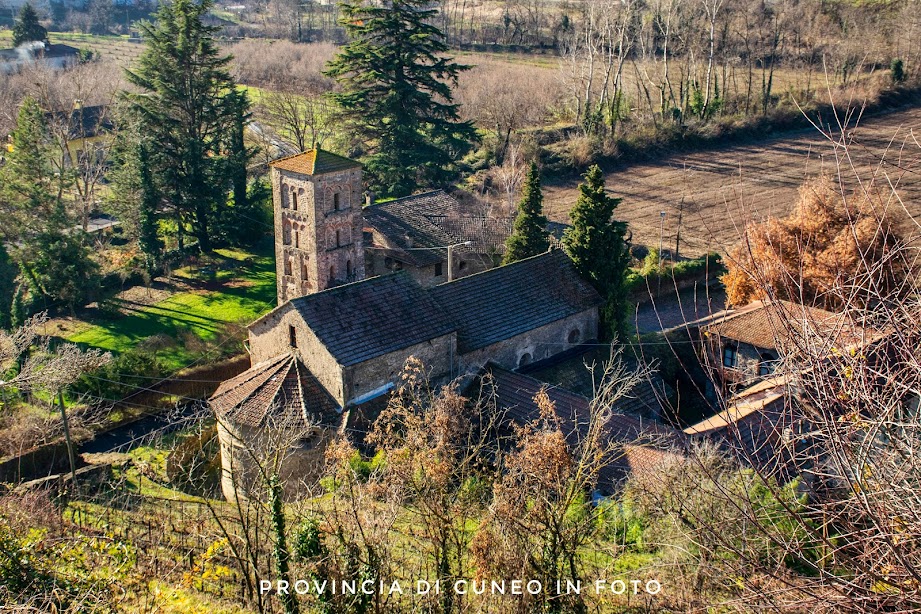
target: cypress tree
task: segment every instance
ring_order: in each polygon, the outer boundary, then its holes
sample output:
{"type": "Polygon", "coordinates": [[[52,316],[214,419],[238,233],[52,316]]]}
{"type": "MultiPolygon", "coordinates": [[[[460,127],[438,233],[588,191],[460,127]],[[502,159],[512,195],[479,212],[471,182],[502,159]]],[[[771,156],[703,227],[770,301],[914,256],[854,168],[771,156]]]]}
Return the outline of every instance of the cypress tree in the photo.
{"type": "Polygon", "coordinates": [[[143,145],[139,145],[138,157],[140,177],[140,200],[138,220],[138,245],[145,258],[145,268],[148,274],[153,274],[159,265],[164,245],[159,235],[159,224],[157,216],[157,208],[160,200],[158,191],[150,171],[149,158],[146,149],[143,145]]]}
{"type": "Polygon", "coordinates": [[[363,0],[347,0],[341,4],[342,22],[351,40],[328,66],[325,74],[337,80],[343,90],[333,96],[368,153],[364,161],[371,187],[380,193],[404,197],[422,186],[443,184],[450,178],[455,160],[469,151],[476,136],[473,124],[459,119],[458,106],[452,102],[452,89],[460,72],[468,68],[445,56],[448,49],[442,32],[432,24],[436,13],[428,0],[385,0],[379,4],[363,0]]]}
{"type": "Polygon", "coordinates": [[[13,43],[14,47],[18,47],[23,44],[34,41],[44,41],[47,37],[47,31],[39,22],[38,15],[30,3],[26,3],[22,7],[13,28],[13,43]]]}
{"type": "Polygon", "coordinates": [[[147,46],[134,69],[126,71],[127,80],[140,88],[141,92],[124,94],[141,125],[141,132],[152,145],[148,148],[150,165],[161,186],[161,195],[175,213],[180,244],[185,220],[191,220],[193,231],[203,251],[210,251],[212,244],[211,225],[215,210],[226,205],[226,198],[232,182],[228,176],[226,156],[234,156],[226,147],[226,135],[232,127],[241,103],[235,84],[227,69],[231,56],[220,54],[212,37],[219,28],[203,25],[202,18],[213,5],[212,0],[177,0],[161,4],[156,15],[156,23],[141,26],[147,46]]]}
{"type": "Polygon", "coordinates": [[[521,199],[518,205],[518,212],[512,233],[506,241],[506,251],[502,264],[507,264],[546,252],[549,247],[549,242],[547,228],[547,219],[543,214],[543,199],[539,171],[536,163],[532,163],[526,180],[521,199]]]}
{"type": "Polygon", "coordinates": [[[584,176],[585,182],[579,186],[580,194],[577,202],[570,214],[572,225],[564,234],[563,245],[581,275],[595,287],[605,300],[601,316],[604,333],[607,338],[622,337],[626,334],[626,298],[625,283],[629,260],[629,253],[625,238],[627,231],[627,224],[613,219],[614,212],[621,199],[608,196],[605,192],[604,177],[598,165],[593,165],[584,176]]]}

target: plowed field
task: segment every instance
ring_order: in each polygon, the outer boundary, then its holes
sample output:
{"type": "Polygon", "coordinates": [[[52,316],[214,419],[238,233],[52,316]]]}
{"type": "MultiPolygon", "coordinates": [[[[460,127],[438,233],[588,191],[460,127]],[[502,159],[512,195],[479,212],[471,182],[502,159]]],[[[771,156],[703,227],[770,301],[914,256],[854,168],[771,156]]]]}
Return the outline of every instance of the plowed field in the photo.
{"type": "MultiPolygon", "coordinates": [[[[629,222],[635,242],[657,247],[661,231],[665,249],[674,249],[680,220],[680,255],[691,256],[714,250],[723,251],[737,241],[746,221],[785,214],[795,202],[798,189],[805,179],[823,172],[834,173],[839,161],[846,185],[853,187],[858,176],[864,181],[873,180],[898,184],[898,193],[907,212],[921,222],[921,107],[863,120],[844,131],[838,128],[824,136],[816,129],[791,133],[775,139],[690,154],[676,155],[655,163],[627,166],[607,176],[607,189],[623,199],[616,216],[629,222]],[[660,211],[667,212],[662,225],[660,211]]],[[[545,186],[545,207],[550,218],[559,221],[568,221],[568,212],[577,197],[577,181],[545,186]]]]}

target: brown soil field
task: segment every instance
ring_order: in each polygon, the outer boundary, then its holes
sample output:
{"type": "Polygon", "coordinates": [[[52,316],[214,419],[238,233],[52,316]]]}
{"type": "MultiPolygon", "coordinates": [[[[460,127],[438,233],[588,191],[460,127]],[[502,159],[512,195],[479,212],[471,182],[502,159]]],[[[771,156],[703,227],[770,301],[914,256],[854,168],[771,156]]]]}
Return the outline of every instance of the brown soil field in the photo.
{"type": "MultiPolygon", "coordinates": [[[[920,227],[913,221],[921,221],[921,109],[917,107],[852,122],[844,132],[838,127],[823,134],[817,129],[790,133],[774,139],[716,150],[670,156],[658,162],[625,166],[607,175],[607,188],[612,195],[623,197],[615,216],[629,223],[635,244],[657,246],[660,239],[660,223],[665,249],[674,249],[680,221],[680,255],[693,256],[710,251],[723,252],[737,241],[746,223],[770,216],[782,216],[791,209],[804,180],[822,173],[835,174],[837,167],[848,191],[857,185],[857,176],[864,183],[872,180],[897,186],[898,199],[890,205],[896,213],[915,219],[909,223],[915,232],[920,227]],[[659,215],[666,212],[664,224],[659,215]]],[[[567,222],[569,210],[577,198],[578,179],[544,187],[545,208],[550,219],[567,222]]]]}

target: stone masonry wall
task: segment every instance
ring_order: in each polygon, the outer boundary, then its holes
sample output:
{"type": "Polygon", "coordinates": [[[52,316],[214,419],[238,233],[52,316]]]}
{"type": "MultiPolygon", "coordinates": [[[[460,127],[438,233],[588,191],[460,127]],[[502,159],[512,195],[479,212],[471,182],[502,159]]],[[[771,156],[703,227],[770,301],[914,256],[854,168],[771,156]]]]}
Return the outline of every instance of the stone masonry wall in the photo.
{"type": "Polygon", "coordinates": [[[587,341],[597,339],[598,335],[598,308],[593,308],[478,350],[464,354],[460,358],[460,369],[464,372],[472,372],[480,368],[488,361],[492,361],[507,369],[513,369],[551,357],[587,341]]]}
{"type": "Polygon", "coordinates": [[[290,304],[267,315],[249,327],[249,348],[253,365],[291,351],[290,336],[290,326],[295,327],[297,351],[305,365],[340,406],[345,405],[345,384],[343,370],[321,342],[308,327],[300,314],[290,304]]]}
{"type": "Polygon", "coordinates": [[[363,218],[361,211],[361,168],[351,168],[339,172],[313,176],[273,168],[271,172],[273,192],[275,245],[278,286],[277,296],[279,304],[291,299],[350,281],[364,279],[364,254],[362,242],[363,218]],[[338,211],[335,204],[337,193],[339,205],[338,211]]]}
{"type": "Polygon", "coordinates": [[[456,355],[456,334],[452,333],[362,363],[346,368],[347,399],[353,400],[380,388],[390,382],[396,383],[399,378],[407,359],[411,356],[420,359],[433,377],[440,377],[449,374],[451,370],[451,357],[456,355]]]}

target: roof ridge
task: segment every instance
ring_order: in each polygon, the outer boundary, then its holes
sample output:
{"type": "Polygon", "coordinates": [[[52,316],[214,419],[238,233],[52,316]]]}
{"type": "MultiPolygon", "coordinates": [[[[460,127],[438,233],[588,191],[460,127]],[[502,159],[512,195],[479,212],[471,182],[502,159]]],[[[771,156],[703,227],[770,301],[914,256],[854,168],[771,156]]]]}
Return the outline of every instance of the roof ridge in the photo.
{"type": "Polygon", "coordinates": [[[371,205],[364,207],[365,210],[388,206],[404,202],[413,199],[434,194],[441,193],[452,198],[443,188],[437,188],[435,189],[429,190],[406,196],[378,202],[373,202],[371,205]]]}
{"type": "Polygon", "coordinates": [[[253,365],[248,369],[229,379],[221,383],[211,398],[217,398],[237,389],[241,386],[252,381],[252,377],[248,378],[243,378],[247,373],[259,368],[261,374],[280,364],[287,356],[282,354],[269,359],[253,365]],[[224,390],[219,389],[227,383],[232,385],[224,390]]]}
{"type": "Polygon", "coordinates": [[[556,252],[566,253],[562,250],[555,247],[551,247],[545,252],[510,263],[486,269],[482,271],[456,279],[438,284],[429,288],[432,290],[445,287],[460,282],[480,278],[490,273],[494,273],[498,271],[506,271],[512,268],[516,268],[525,263],[528,263],[546,257],[548,257],[556,252]]]}
{"type": "Polygon", "coordinates": [[[404,270],[398,270],[375,276],[339,285],[321,291],[304,295],[290,299],[285,303],[307,302],[319,296],[329,296],[337,292],[347,288],[352,288],[356,286],[377,280],[387,280],[393,278],[404,277],[408,278],[408,272],[404,270]]]}

